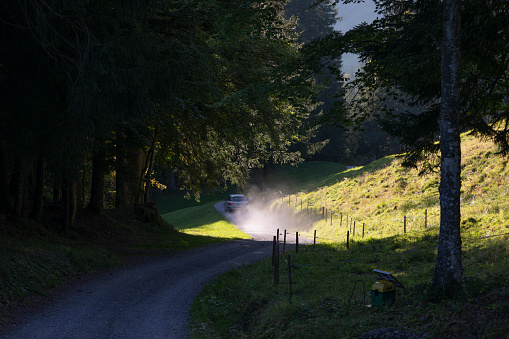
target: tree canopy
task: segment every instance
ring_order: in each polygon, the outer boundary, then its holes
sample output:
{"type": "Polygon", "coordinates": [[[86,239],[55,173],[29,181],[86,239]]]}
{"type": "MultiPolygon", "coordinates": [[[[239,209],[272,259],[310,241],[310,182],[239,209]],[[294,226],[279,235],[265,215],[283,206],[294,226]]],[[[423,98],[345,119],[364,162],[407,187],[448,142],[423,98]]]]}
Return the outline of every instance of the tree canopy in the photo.
{"type": "Polygon", "coordinates": [[[8,195],[17,191],[21,206],[27,183],[23,182],[39,158],[48,164],[46,170],[56,188],[73,191],[79,176],[86,177],[85,168],[93,168],[89,207],[99,213],[104,203],[104,175],[112,171],[117,173],[117,198],[122,196],[122,203],[132,203],[145,194],[157,168],[159,179],[169,169],[177,173],[181,184],[195,191],[228,183],[245,184],[251,169],[270,159],[279,163],[300,161],[301,153],[288,149],[293,143],[307,140],[304,126],[315,92],[313,76],[304,66],[294,22],[284,16],[284,1],[239,1],[229,2],[212,0],[146,1],[139,0],[121,1],[29,1],[14,0],[0,3],[1,46],[0,53],[0,139],[2,143],[2,183],[10,187],[9,192],[2,192],[3,210],[10,208],[8,195]]]}

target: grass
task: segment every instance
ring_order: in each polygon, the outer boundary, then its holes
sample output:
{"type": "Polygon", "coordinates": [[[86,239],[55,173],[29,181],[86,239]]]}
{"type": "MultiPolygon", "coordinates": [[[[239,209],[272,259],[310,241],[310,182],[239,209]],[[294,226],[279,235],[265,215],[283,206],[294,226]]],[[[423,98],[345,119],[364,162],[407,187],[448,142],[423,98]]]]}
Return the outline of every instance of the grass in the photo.
{"type": "Polygon", "coordinates": [[[162,216],[164,220],[173,225],[173,227],[183,233],[191,235],[208,237],[208,242],[217,242],[236,239],[247,239],[251,237],[240,231],[236,226],[225,219],[214,207],[215,202],[210,202],[202,205],[187,208],[164,214],[162,216]]]}
{"type": "MultiPolygon", "coordinates": [[[[431,298],[429,292],[435,263],[439,224],[438,173],[419,177],[416,171],[401,168],[399,158],[395,156],[384,158],[364,167],[336,173],[314,180],[325,184],[313,190],[289,185],[294,212],[300,214],[300,200],[311,206],[311,212],[319,216],[321,206],[335,213],[331,226],[330,219],[317,221],[306,235],[310,236],[316,229],[320,243],[313,252],[312,247],[304,247],[297,253],[292,251],[280,257],[280,284],[274,288],[272,264],[269,260],[235,270],[220,277],[205,287],[194,303],[191,312],[191,327],[195,338],[235,337],[242,338],[342,338],[357,337],[376,329],[391,328],[417,336],[442,337],[508,338],[509,286],[506,275],[509,264],[509,204],[507,179],[509,175],[506,159],[497,155],[494,145],[463,135],[462,243],[464,274],[463,285],[456,298],[441,300],[431,298]],[[404,284],[405,289],[398,289],[396,305],[389,308],[368,308],[371,285],[377,280],[373,268],[390,272],[404,284]],[[293,297],[289,297],[288,269],[284,260],[291,254],[293,297]],[[352,232],[353,220],[358,227],[347,251],[345,244],[347,230],[352,232]],[[365,227],[364,238],[360,232],[362,223],[365,227]],[[406,216],[407,232],[402,228],[406,216]],[[427,212],[427,228],[423,226],[427,212]],[[367,290],[363,298],[362,286],[367,290]]],[[[312,171],[312,164],[304,170],[312,171]]]]}

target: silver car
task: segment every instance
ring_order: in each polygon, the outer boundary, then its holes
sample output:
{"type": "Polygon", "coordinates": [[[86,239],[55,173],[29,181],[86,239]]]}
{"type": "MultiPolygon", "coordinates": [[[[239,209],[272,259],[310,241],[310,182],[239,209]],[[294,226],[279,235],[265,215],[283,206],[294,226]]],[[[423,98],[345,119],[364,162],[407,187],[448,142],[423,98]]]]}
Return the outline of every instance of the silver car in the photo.
{"type": "Polygon", "coordinates": [[[248,205],[248,201],[246,197],[242,194],[233,194],[228,196],[224,203],[224,207],[225,211],[230,211],[230,212],[236,209],[244,208],[248,205]]]}

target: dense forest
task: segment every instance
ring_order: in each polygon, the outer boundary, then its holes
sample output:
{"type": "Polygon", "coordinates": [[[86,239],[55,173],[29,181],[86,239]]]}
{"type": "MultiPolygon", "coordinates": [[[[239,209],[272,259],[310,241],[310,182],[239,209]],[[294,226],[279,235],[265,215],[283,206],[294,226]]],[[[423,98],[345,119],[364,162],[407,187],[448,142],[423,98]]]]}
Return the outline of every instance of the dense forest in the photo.
{"type": "Polygon", "coordinates": [[[198,192],[209,187],[219,187],[228,183],[242,185],[248,178],[252,169],[270,163],[300,162],[313,133],[313,126],[306,122],[318,92],[314,76],[298,41],[310,31],[324,29],[334,23],[335,13],[330,3],[317,6],[318,22],[299,23],[298,18],[286,13],[284,1],[58,1],[36,1],[4,1],[0,7],[1,40],[0,67],[1,104],[0,151],[1,211],[38,220],[46,200],[60,201],[63,207],[63,232],[73,224],[77,209],[84,207],[99,215],[104,207],[121,207],[148,201],[150,187],[179,186],[198,192]]]}

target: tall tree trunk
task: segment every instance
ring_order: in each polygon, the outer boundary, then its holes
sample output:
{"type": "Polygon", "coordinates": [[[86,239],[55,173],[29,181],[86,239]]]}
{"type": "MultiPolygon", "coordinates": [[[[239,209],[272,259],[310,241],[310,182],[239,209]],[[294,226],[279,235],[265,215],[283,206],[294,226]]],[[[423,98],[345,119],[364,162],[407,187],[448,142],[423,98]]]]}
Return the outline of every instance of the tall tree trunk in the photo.
{"type": "Polygon", "coordinates": [[[67,181],[65,187],[63,191],[63,202],[62,225],[62,233],[67,234],[74,224],[75,220],[77,203],[76,192],[76,181],[67,181]]]}
{"type": "Polygon", "coordinates": [[[150,179],[151,181],[151,175],[153,170],[155,153],[155,145],[153,142],[149,151],[147,159],[147,168],[145,173],[144,202],[147,202],[149,199],[150,188],[151,184],[150,179]]]}
{"type": "Polygon", "coordinates": [[[15,197],[14,208],[14,215],[22,218],[26,217],[27,213],[27,205],[28,199],[27,192],[27,167],[26,158],[22,156],[16,163],[16,170],[14,174],[12,179],[14,182],[14,193],[15,197]]]}
{"type": "Polygon", "coordinates": [[[134,171],[136,180],[134,183],[135,187],[133,189],[132,198],[134,203],[143,203],[144,191],[143,182],[144,184],[144,171],[146,167],[145,164],[145,154],[142,148],[136,148],[131,151],[129,155],[130,165],[134,171]]]}
{"type": "Polygon", "coordinates": [[[102,213],[104,205],[104,180],[106,169],[104,152],[101,151],[93,156],[92,177],[91,185],[90,198],[89,203],[87,208],[92,212],[99,215],[102,213]]]}
{"type": "Polygon", "coordinates": [[[70,193],[68,188],[67,187],[63,189],[62,198],[63,202],[62,217],[62,227],[61,232],[64,234],[68,234],[68,233],[70,229],[70,199],[69,200],[70,193]]]}
{"type": "Polygon", "coordinates": [[[9,184],[8,161],[8,155],[6,147],[5,142],[1,141],[0,144],[0,213],[10,211],[10,196],[9,184]]]}
{"type": "Polygon", "coordinates": [[[116,187],[115,206],[116,208],[128,206],[130,202],[130,187],[130,183],[128,173],[129,170],[127,165],[128,161],[127,159],[126,134],[123,126],[120,126],[116,136],[116,159],[115,163],[116,169],[116,187]]]}
{"type": "Polygon", "coordinates": [[[439,116],[441,161],[440,204],[441,212],[438,250],[433,278],[433,285],[436,290],[443,292],[449,296],[455,294],[461,284],[463,270],[462,261],[460,225],[461,153],[459,118],[460,96],[458,76],[460,69],[460,54],[461,50],[460,39],[460,0],[443,0],[443,25],[442,64],[441,111],[439,116]]]}
{"type": "Polygon", "coordinates": [[[42,213],[44,196],[44,187],[45,171],[46,163],[44,158],[40,158],[37,162],[35,175],[36,175],[34,194],[34,200],[30,218],[34,220],[39,221],[41,217],[42,213]]]}

